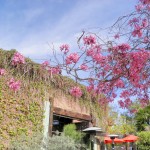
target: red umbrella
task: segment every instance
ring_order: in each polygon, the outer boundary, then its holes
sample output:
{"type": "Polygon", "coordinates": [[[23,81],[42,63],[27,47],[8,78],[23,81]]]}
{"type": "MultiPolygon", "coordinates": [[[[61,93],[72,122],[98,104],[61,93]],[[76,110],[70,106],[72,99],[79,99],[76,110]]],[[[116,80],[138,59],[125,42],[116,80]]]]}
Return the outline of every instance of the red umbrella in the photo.
{"type": "Polygon", "coordinates": [[[126,137],[122,139],[126,142],[134,142],[138,140],[138,137],[133,135],[129,135],[126,137]]]}
{"type": "MultiPolygon", "coordinates": [[[[112,139],[109,138],[111,137],[104,137],[104,142],[105,144],[112,143],[112,139]]],[[[123,143],[125,141],[122,139],[115,138],[114,141],[114,143],[123,143]]]]}

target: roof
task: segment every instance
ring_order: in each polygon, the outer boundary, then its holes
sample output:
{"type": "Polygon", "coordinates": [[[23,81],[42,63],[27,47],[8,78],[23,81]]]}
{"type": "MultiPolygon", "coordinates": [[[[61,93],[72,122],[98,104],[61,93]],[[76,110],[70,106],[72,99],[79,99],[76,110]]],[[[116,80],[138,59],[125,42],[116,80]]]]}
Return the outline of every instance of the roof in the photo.
{"type": "Polygon", "coordinates": [[[54,106],[53,111],[54,114],[62,116],[69,117],[73,119],[78,119],[87,121],[91,121],[92,119],[92,117],[90,115],[82,113],[83,112],[78,111],[78,112],[66,110],[66,109],[59,108],[54,106]]]}

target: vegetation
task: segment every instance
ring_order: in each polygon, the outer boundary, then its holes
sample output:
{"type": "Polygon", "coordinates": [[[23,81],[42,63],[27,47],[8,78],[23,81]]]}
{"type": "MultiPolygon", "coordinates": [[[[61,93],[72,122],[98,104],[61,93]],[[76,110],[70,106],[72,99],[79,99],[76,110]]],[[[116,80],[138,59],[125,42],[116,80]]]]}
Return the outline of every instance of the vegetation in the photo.
{"type": "Polygon", "coordinates": [[[146,107],[142,109],[141,109],[137,112],[135,117],[137,130],[139,131],[150,130],[150,105],[146,107]]]}
{"type": "Polygon", "coordinates": [[[41,83],[37,83],[29,81],[23,81],[24,86],[19,92],[15,93],[11,91],[10,90],[5,83],[7,83],[7,77],[1,77],[0,80],[0,94],[1,92],[0,99],[0,139],[1,137],[0,149],[4,149],[9,145],[9,141],[14,137],[18,136],[23,133],[29,135],[36,131],[42,131],[43,125],[42,126],[43,114],[43,101],[48,98],[45,95],[45,91],[43,91],[43,84],[41,83]]]}
{"type": "MultiPolygon", "coordinates": [[[[64,71],[70,76],[76,79],[76,81],[83,83],[84,82],[87,86],[88,90],[94,98],[98,94],[102,94],[105,96],[103,97],[95,99],[102,105],[107,103],[111,103],[117,97],[119,97],[118,103],[122,109],[127,109],[131,112],[134,112],[138,110],[132,109],[131,111],[130,107],[133,101],[132,97],[137,99],[141,107],[149,105],[149,101],[150,97],[149,93],[150,81],[150,72],[149,68],[150,64],[149,45],[150,41],[149,37],[150,21],[149,12],[150,0],[138,0],[134,10],[130,14],[119,17],[117,21],[109,28],[93,30],[89,31],[83,31],[81,35],[77,40],[78,48],[76,51],[70,49],[70,45],[65,43],[60,45],[60,49],[55,49],[52,45],[51,49],[53,52],[53,57],[51,58],[50,65],[54,65],[55,69],[64,71]],[[61,55],[57,54],[58,50],[60,50],[61,55]]],[[[82,90],[79,89],[79,87],[74,87],[70,93],[76,97],[80,97],[82,90]]]]}
{"type": "Polygon", "coordinates": [[[65,136],[68,136],[76,141],[76,142],[81,143],[82,141],[83,136],[84,138],[84,133],[82,133],[76,130],[76,125],[74,124],[69,124],[65,126],[64,127],[63,131],[65,136]]]}
{"type": "Polygon", "coordinates": [[[138,142],[137,143],[138,149],[141,150],[149,150],[150,148],[150,105],[144,108],[139,108],[138,112],[136,113],[134,118],[136,127],[137,132],[138,131],[137,135],[139,138],[138,142]]]}
{"type": "MultiPolygon", "coordinates": [[[[122,134],[133,132],[133,127],[123,122],[121,124],[115,125],[109,117],[107,109],[108,103],[113,101],[116,98],[118,89],[122,92],[118,95],[121,99],[118,101],[121,108],[129,109],[132,102],[131,97],[137,97],[138,100],[141,106],[145,106],[149,105],[149,57],[149,16],[147,15],[149,11],[149,0],[139,0],[136,8],[136,12],[118,19],[118,21],[110,28],[108,41],[104,41],[96,34],[83,33],[78,40],[79,51],[77,52],[69,53],[69,45],[63,45],[59,48],[62,52],[62,62],[58,63],[55,51],[54,52],[54,59],[56,59],[56,66],[46,66],[51,70],[44,69],[38,64],[26,58],[19,54],[15,50],[9,51],[0,50],[0,138],[2,142],[0,144],[0,149],[6,149],[9,145],[9,141],[15,138],[19,138],[24,133],[30,140],[25,141],[26,145],[32,141],[32,134],[38,131],[42,131],[43,109],[43,101],[48,100],[50,96],[60,96],[65,95],[68,99],[72,99],[71,94],[75,96],[74,101],[77,97],[81,104],[88,108],[93,115],[97,118],[101,118],[102,121],[101,126],[105,125],[105,116],[107,116],[108,123],[111,127],[111,132],[116,132],[118,128],[122,134]],[[87,89],[83,85],[79,84],[67,77],[64,77],[60,75],[61,70],[65,70],[69,75],[74,77],[78,81],[84,81],[89,83],[87,89]],[[81,71],[88,74],[86,78],[83,77],[81,71]],[[56,75],[52,74],[51,69],[57,71],[56,75]],[[116,40],[120,37],[120,41],[124,40],[124,44],[116,40]]],[[[54,137],[45,142],[52,145],[55,144],[53,149],[71,149],[77,146],[70,146],[69,143],[73,145],[83,136],[76,132],[74,126],[69,126],[68,129],[64,129],[65,134],[71,137],[71,140],[65,139],[69,137],[54,137]],[[56,139],[61,143],[55,143],[56,139]],[[68,132],[70,130],[71,134],[68,132]]],[[[150,118],[150,111],[149,107],[138,112],[136,118],[137,122],[136,124],[138,131],[145,130],[149,124],[150,118]]],[[[139,134],[143,140],[140,144],[146,146],[145,142],[143,141],[149,142],[147,136],[148,132],[139,134]]],[[[33,144],[33,148],[37,149],[41,147],[41,143],[39,143],[39,147],[33,144]]],[[[20,143],[19,147],[23,145],[20,143]]],[[[18,147],[16,144],[14,148],[18,147]]]]}
{"type": "Polygon", "coordinates": [[[150,150],[150,131],[143,131],[138,133],[139,140],[137,144],[139,149],[140,150],[150,150]]]}
{"type": "Polygon", "coordinates": [[[11,142],[11,147],[8,149],[13,150],[41,150],[43,148],[45,150],[74,150],[78,150],[80,146],[78,143],[77,143],[71,138],[63,134],[59,136],[56,135],[52,137],[48,137],[47,139],[42,139],[42,135],[41,133],[37,133],[30,136],[22,135],[18,138],[11,142]]]}
{"type": "Polygon", "coordinates": [[[109,126],[108,131],[108,133],[114,134],[118,134],[123,135],[134,133],[136,132],[135,124],[133,123],[132,119],[127,117],[127,116],[116,114],[118,113],[112,113],[112,117],[114,121],[113,125],[109,126]]]}
{"type": "MultiPolygon", "coordinates": [[[[49,97],[60,97],[64,96],[71,100],[72,98],[69,94],[69,88],[76,84],[75,82],[67,77],[64,77],[60,75],[56,75],[51,77],[49,73],[43,70],[40,65],[34,62],[27,58],[26,59],[26,64],[20,64],[16,66],[11,66],[11,61],[12,57],[16,51],[16,50],[7,51],[0,48],[0,68],[4,68],[6,70],[6,74],[4,76],[0,76],[0,137],[1,141],[0,145],[0,149],[4,149],[9,146],[9,142],[12,138],[17,137],[23,133],[30,136],[33,132],[42,131],[43,127],[42,123],[43,117],[43,103],[45,100],[49,100],[49,97]],[[7,84],[9,79],[13,77],[17,80],[21,81],[21,86],[20,90],[14,92],[14,91],[9,88],[7,84]]],[[[101,117],[101,110],[98,103],[96,102],[91,103],[91,99],[90,95],[86,91],[85,86],[79,85],[83,90],[83,95],[79,100],[80,104],[90,109],[93,114],[99,118],[101,117]]]]}

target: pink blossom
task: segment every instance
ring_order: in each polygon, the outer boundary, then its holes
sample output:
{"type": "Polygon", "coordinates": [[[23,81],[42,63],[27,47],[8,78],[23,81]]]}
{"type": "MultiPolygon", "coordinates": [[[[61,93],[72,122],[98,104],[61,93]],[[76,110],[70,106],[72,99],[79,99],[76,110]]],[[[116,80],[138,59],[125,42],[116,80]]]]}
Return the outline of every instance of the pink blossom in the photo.
{"type": "Polygon", "coordinates": [[[144,28],[148,26],[148,22],[147,19],[143,19],[142,22],[142,27],[144,28]]]}
{"type": "Polygon", "coordinates": [[[92,57],[94,62],[96,62],[98,64],[104,65],[102,64],[106,63],[107,59],[107,56],[103,56],[102,54],[98,53],[96,55],[95,53],[92,57]]]}
{"type": "Polygon", "coordinates": [[[141,98],[140,101],[141,106],[145,107],[146,106],[149,104],[148,96],[147,98],[143,97],[145,98],[141,98]]]}
{"type": "Polygon", "coordinates": [[[139,19],[138,18],[134,18],[130,20],[129,21],[129,25],[132,25],[130,26],[135,25],[138,23],[139,23],[139,19]]]}
{"type": "Polygon", "coordinates": [[[48,68],[48,72],[51,74],[60,74],[61,72],[61,70],[59,66],[55,67],[50,67],[48,68]]]}
{"type": "Polygon", "coordinates": [[[88,66],[84,64],[83,63],[80,67],[80,69],[84,70],[84,71],[88,70],[88,66]]]}
{"type": "Polygon", "coordinates": [[[93,55],[93,60],[98,63],[99,62],[103,59],[103,56],[99,53],[93,55]]]}
{"type": "Polygon", "coordinates": [[[122,52],[125,51],[129,50],[130,49],[130,45],[126,43],[125,43],[118,45],[118,49],[122,51],[122,52]]]}
{"type": "Polygon", "coordinates": [[[115,39],[119,39],[120,35],[119,34],[115,34],[114,37],[115,39]]]}
{"type": "Polygon", "coordinates": [[[91,36],[87,36],[83,38],[84,44],[87,45],[91,45],[96,43],[96,38],[94,36],[90,35],[91,36]]]}
{"type": "Polygon", "coordinates": [[[125,105],[123,101],[121,100],[119,100],[118,103],[119,104],[121,108],[125,108],[125,105]]]}
{"type": "MultiPolygon", "coordinates": [[[[119,45],[113,47],[112,49],[114,53],[118,54],[118,52],[125,52],[129,50],[130,50],[130,45],[126,43],[123,43],[119,45]]],[[[125,53],[124,54],[125,56],[125,53]]],[[[109,59],[110,59],[110,58],[109,57],[109,59]]]]}
{"type": "Polygon", "coordinates": [[[67,55],[66,62],[67,66],[68,64],[77,63],[77,62],[79,59],[79,55],[76,53],[71,53],[68,57],[67,55]]]}
{"type": "Polygon", "coordinates": [[[132,36],[135,37],[137,36],[140,37],[142,36],[142,28],[138,25],[136,25],[132,33],[132,36]]]}
{"type": "Polygon", "coordinates": [[[99,54],[101,51],[101,46],[99,45],[93,45],[95,46],[91,46],[90,49],[87,50],[86,54],[87,56],[91,56],[91,57],[96,54],[99,54]]]}
{"type": "MultiPolygon", "coordinates": [[[[104,66],[104,71],[107,72],[111,70],[112,68],[113,67],[108,64],[104,66]]],[[[107,58],[105,56],[104,61],[105,59],[104,63],[106,61],[107,64],[107,58]]]]}
{"type": "Polygon", "coordinates": [[[125,86],[123,81],[120,79],[118,79],[115,84],[117,86],[115,87],[124,88],[124,86],[125,86]]]}
{"type": "Polygon", "coordinates": [[[25,59],[23,55],[18,52],[15,52],[13,57],[12,60],[12,65],[16,66],[18,64],[24,64],[25,63],[25,59]]]}
{"type": "Polygon", "coordinates": [[[5,75],[6,71],[5,69],[1,68],[0,69],[0,75],[5,75]]]}
{"type": "Polygon", "coordinates": [[[70,94],[75,97],[78,98],[80,98],[82,96],[82,92],[80,88],[78,87],[72,87],[70,90],[70,94]]]}
{"type": "Polygon", "coordinates": [[[120,97],[122,98],[126,98],[130,96],[130,92],[126,90],[122,92],[120,97]]]}
{"type": "Polygon", "coordinates": [[[68,44],[64,44],[60,46],[60,50],[65,52],[63,53],[66,54],[69,52],[69,45],[68,44]]]}
{"type": "Polygon", "coordinates": [[[135,7],[138,13],[139,12],[143,9],[144,6],[141,4],[136,5],[135,7]]]}
{"type": "Polygon", "coordinates": [[[149,11],[150,11],[150,5],[147,5],[146,9],[149,11]]]}
{"type": "Polygon", "coordinates": [[[20,81],[15,81],[15,79],[13,78],[11,78],[8,83],[9,88],[10,88],[14,91],[18,91],[20,89],[20,85],[21,85],[20,81]]]}
{"type": "Polygon", "coordinates": [[[86,55],[89,56],[93,56],[94,54],[95,53],[93,48],[91,48],[87,50],[86,55]]]}
{"type": "Polygon", "coordinates": [[[131,109],[130,112],[132,114],[134,114],[138,112],[138,110],[136,109],[131,109]]]}
{"type": "Polygon", "coordinates": [[[48,61],[44,61],[41,65],[43,69],[45,69],[49,66],[49,62],[48,61]]]}
{"type": "Polygon", "coordinates": [[[143,3],[144,5],[149,4],[150,4],[150,0],[140,0],[142,4],[143,3]]]}
{"type": "Polygon", "coordinates": [[[121,74],[122,72],[122,70],[118,67],[114,67],[113,72],[115,74],[121,74]]]}
{"type": "Polygon", "coordinates": [[[101,45],[96,45],[92,46],[93,48],[95,53],[100,53],[102,48],[101,49],[101,45]]]}
{"type": "Polygon", "coordinates": [[[114,93],[112,93],[112,97],[115,98],[118,96],[114,93]]]}
{"type": "Polygon", "coordinates": [[[129,108],[127,107],[131,106],[132,102],[130,99],[131,98],[126,98],[128,99],[125,99],[124,103],[126,108],[129,108]]]}
{"type": "Polygon", "coordinates": [[[101,106],[103,106],[109,103],[110,102],[111,102],[113,101],[105,97],[102,98],[101,97],[98,101],[101,106]]]}
{"type": "Polygon", "coordinates": [[[90,92],[94,90],[94,84],[90,84],[90,85],[86,87],[87,91],[90,92]]]}
{"type": "Polygon", "coordinates": [[[144,37],[144,43],[148,43],[149,41],[148,37],[144,37]]]}
{"type": "Polygon", "coordinates": [[[139,83],[141,78],[140,76],[142,75],[140,75],[144,66],[146,65],[146,63],[150,57],[149,52],[148,52],[144,50],[139,50],[138,52],[134,52],[130,53],[130,59],[131,59],[130,63],[130,67],[129,71],[130,75],[130,81],[134,86],[139,87],[139,83]]]}

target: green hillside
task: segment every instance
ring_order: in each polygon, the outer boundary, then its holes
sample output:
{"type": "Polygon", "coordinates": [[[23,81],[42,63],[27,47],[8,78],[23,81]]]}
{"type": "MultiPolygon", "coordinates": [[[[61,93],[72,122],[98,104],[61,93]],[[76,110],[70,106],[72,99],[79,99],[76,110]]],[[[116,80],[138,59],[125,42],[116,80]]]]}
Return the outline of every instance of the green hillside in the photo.
{"type": "MultiPolygon", "coordinates": [[[[20,134],[24,133],[28,135],[32,134],[33,132],[42,131],[43,127],[42,128],[43,112],[43,100],[49,100],[50,97],[65,95],[70,99],[74,99],[69,95],[69,88],[77,84],[74,81],[66,77],[59,75],[55,76],[51,78],[49,74],[45,69],[45,71],[41,68],[39,64],[35,63],[29,59],[26,59],[26,64],[19,65],[15,67],[11,65],[11,59],[15,51],[16,50],[6,51],[0,48],[0,68],[5,68],[7,72],[5,76],[0,76],[0,140],[0,150],[8,146],[10,141],[15,137],[20,135],[20,134]],[[17,80],[21,80],[21,88],[19,91],[15,92],[8,87],[7,83],[13,76],[17,80]]],[[[83,94],[80,100],[81,105],[86,105],[93,111],[100,115],[100,109],[96,102],[91,105],[90,101],[91,97],[86,91],[84,86],[78,84],[82,88],[83,94]]]]}

